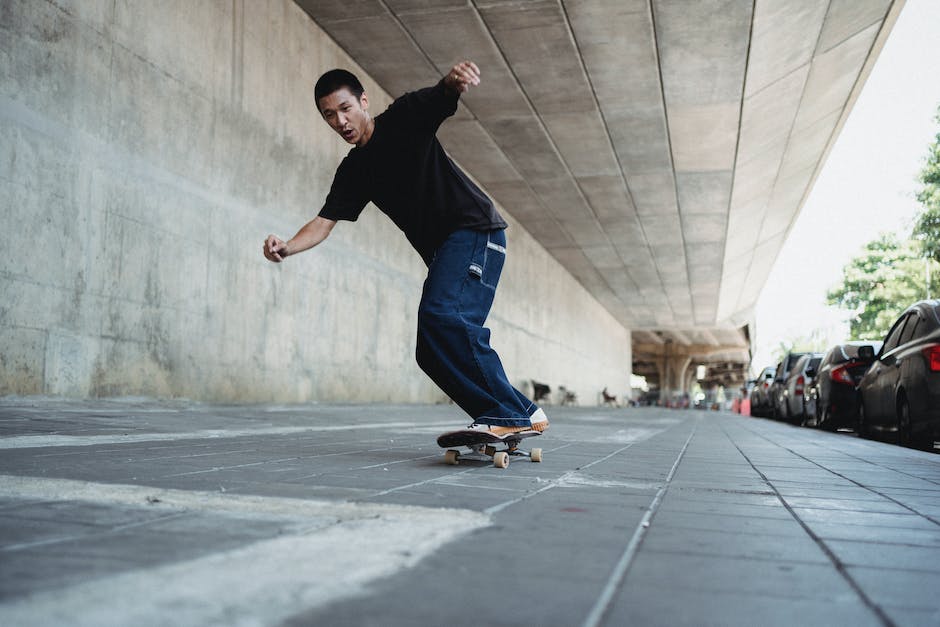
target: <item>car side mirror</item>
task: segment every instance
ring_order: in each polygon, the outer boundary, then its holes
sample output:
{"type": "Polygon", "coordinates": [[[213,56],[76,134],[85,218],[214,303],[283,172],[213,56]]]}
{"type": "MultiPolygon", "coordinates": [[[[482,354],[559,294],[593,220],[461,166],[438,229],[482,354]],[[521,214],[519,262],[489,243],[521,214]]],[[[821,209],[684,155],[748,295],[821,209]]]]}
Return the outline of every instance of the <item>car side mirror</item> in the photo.
{"type": "Polygon", "coordinates": [[[858,352],[858,356],[860,360],[867,361],[874,361],[875,357],[874,347],[869,345],[859,346],[858,352]]]}
{"type": "Polygon", "coordinates": [[[807,377],[814,378],[817,374],[817,372],[815,368],[808,368],[805,373],[807,377]]]}

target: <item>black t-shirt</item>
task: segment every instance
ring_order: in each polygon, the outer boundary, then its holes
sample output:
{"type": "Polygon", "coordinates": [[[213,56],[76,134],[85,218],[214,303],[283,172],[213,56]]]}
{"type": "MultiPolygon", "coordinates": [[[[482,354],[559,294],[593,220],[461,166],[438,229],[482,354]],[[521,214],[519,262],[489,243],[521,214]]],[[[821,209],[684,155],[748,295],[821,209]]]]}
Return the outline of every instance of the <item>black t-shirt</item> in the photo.
{"type": "Polygon", "coordinates": [[[441,123],[456,111],[458,95],[440,84],[408,93],[395,100],[386,111],[376,117],[373,133],[366,145],[354,147],[339,165],[320,216],[333,220],[357,220],[365,205],[371,201],[397,225],[429,266],[438,247],[450,234],[459,229],[483,231],[504,229],[507,225],[490,200],[460,169],[447,155],[435,135],[441,123]]]}

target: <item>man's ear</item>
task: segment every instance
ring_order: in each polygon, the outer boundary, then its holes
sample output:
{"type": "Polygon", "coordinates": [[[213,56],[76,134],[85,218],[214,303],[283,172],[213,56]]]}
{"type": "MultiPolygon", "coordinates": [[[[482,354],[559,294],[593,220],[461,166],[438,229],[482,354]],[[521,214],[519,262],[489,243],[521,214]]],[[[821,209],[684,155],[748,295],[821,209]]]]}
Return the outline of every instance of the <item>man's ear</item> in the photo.
{"type": "Polygon", "coordinates": [[[364,92],[363,92],[359,99],[361,107],[363,110],[367,110],[369,106],[368,95],[364,92]]]}

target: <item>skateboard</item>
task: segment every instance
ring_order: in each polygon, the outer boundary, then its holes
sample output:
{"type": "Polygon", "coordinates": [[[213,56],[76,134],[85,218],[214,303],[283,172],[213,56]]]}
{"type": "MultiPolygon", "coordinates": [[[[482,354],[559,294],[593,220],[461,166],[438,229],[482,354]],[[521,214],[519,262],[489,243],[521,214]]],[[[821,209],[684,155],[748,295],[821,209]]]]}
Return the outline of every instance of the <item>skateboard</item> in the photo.
{"type": "Polygon", "coordinates": [[[499,468],[507,468],[510,456],[518,456],[527,457],[533,462],[542,462],[542,448],[533,448],[527,452],[518,448],[521,441],[527,438],[542,435],[537,431],[525,431],[499,436],[485,432],[470,430],[458,430],[441,434],[437,439],[437,443],[440,447],[448,449],[445,454],[444,461],[450,465],[458,465],[461,457],[461,452],[452,447],[468,447],[472,454],[481,455],[492,458],[494,465],[499,468]]]}

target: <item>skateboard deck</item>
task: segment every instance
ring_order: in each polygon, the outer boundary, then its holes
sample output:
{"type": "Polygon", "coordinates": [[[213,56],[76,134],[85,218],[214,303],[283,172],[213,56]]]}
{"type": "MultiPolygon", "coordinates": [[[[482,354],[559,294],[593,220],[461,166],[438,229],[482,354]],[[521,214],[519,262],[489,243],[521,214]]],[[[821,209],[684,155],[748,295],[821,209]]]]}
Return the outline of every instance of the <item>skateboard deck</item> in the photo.
{"type": "Polygon", "coordinates": [[[442,434],[437,438],[437,442],[440,447],[450,449],[445,452],[445,463],[452,465],[458,465],[461,457],[461,452],[453,447],[466,447],[475,455],[488,457],[493,459],[494,466],[504,468],[508,466],[510,456],[518,456],[527,457],[533,462],[542,462],[542,448],[536,448],[526,451],[519,449],[520,442],[524,439],[542,435],[537,431],[525,431],[499,436],[484,432],[472,430],[457,430],[442,434]]]}

